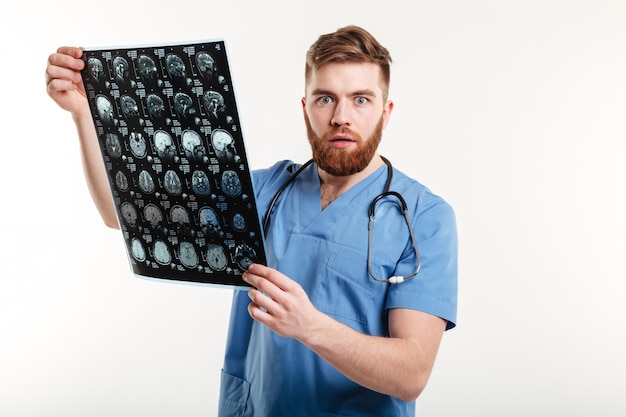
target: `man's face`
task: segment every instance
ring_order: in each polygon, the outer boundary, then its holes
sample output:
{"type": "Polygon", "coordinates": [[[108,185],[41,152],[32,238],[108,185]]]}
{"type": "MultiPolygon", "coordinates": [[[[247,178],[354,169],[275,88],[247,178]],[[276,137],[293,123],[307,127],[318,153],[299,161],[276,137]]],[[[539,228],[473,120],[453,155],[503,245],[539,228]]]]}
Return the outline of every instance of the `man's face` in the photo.
{"type": "Polygon", "coordinates": [[[379,67],[374,64],[332,63],[325,65],[312,73],[306,88],[306,95],[302,101],[307,131],[313,154],[313,158],[321,169],[332,175],[339,176],[351,175],[361,171],[370,163],[375,154],[382,135],[382,131],[387,124],[393,105],[390,101],[384,101],[379,67]]]}

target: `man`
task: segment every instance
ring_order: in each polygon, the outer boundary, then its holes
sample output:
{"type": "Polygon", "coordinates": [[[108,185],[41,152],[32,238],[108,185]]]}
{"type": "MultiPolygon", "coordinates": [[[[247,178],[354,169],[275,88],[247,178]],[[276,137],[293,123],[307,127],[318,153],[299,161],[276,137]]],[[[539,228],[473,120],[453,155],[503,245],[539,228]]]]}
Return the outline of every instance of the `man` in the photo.
{"type": "MultiPolygon", "coordinates": [[[[253,173],[259,209],[270,213],[267,231],[268,266],[252,264],[243,277],[253,288],[234,294],[220,394],[220,416],[317,416],[321,415],[406,416],[415,415],[415,402],[430,376],[443,332],[455,326],[457,286],[457,239],[454,212],[444,200],[391,166],[376,151],[393,109],[393,102],[388,99],[391,57],[386,49],[362,27],[349,26],[319,37],[306,54],[305,91],[302,106],[314,163],[303,168],[294,179],[291,175],[302,166],[286,160],[253,173]],[[367,227],[370,211],[376,211],[371,240],[367,227]],[[280,187],[290,181],[273,207],[269,205],[280,187]],[[406,203],[409,223],[398,207],[406,203]],[[385,190],[388,177],[390,193],[377,197],[385,190]]],[[[80,49],[63,47],[50,56],[46,73],[49,96],[72,114],[78,130],[88,184],[94,200],[107,226],[118,227],[96,137],[78,71],[83,68],[80,49]]]]}

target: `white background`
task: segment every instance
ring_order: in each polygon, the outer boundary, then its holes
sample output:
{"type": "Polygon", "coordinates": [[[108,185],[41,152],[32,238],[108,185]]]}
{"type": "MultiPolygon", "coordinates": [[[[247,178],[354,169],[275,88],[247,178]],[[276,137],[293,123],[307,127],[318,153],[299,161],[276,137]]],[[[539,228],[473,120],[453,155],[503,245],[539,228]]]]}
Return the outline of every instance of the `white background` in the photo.
{"type": "Polygon", "coordinates": [[[47,56],[60,45],[99,46],[225,38],[229,48],[243,126],[253,168],[265,167],[277,159],[289,158],[302,162],[309,156],[299,101],[303,91],[304,52],[317,36],[348,24],[361,24],[389,48],[394,59],[391,95],[397,106],[383,138],[382,151],[394,164],[448,200],[456,209],[460,240],[460,287],[458,327],[445,335],[432,378],[417,405],[419,416],[626,416],[625,302],[626,242],[626,2],[618,0],[339,1],[149,1],[63,2],[4,1],[0,13],[0,90],[2,97],[0,304],[0,416],[118,417],[213,416],[217,409],[218,384],[231,296],[230,290],[146,281],[131,276],[120,233],[103,227],[92,205],[84,182],[72,120],[45,93],[44,73],[47,56]]]}

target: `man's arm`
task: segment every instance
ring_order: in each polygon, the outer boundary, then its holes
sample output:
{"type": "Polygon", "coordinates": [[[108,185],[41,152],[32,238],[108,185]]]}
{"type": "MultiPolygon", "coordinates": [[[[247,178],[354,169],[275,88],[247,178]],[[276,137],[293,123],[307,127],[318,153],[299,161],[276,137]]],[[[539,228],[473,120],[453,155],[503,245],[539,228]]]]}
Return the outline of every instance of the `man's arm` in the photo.
{"type": "Polygon", "coordinates": [[[446,323],[443,319],[418,311],[406,309],[392,309],[389,314],[390,337],[382,337],[365,335],[333,319],[315,308],[300,285],[276,270],[254,263],[244,275],[244,279],[254,287],[248,291],[252,302],[248,308],[251,316],[282,336],[295,338],[310,348],[347,377],[359,384],[375,391],[396,397],[408,402],[416,399],[423,390],[431,373],[446,323]]]}
{"type": "Polygon", "coordinates": [[[80,73],[84,66],[84,62],[80,59],[82,55],[82,49],[74,47],[60,47],[57,51],[49,56],[45,75],[48,95],[63,109],[70,112],[76,126],[80,145],[82,162],[88,187],[93,200],[103,220],[108,227],[119,228],[117,218],[103,161],[80,73]]]}

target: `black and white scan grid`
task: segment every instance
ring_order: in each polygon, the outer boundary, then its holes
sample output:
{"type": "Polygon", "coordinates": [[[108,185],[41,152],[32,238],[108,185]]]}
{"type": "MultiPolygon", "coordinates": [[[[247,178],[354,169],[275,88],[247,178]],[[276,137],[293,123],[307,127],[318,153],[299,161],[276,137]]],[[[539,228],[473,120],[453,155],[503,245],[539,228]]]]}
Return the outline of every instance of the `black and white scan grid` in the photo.
{"type": "Polygon", "coordinates": [[[87,49],[84,54],[85,66],[82,75],[121,227],[128,250],[132,270],[136,275],[174,280],[238,286],[245,286],[240,274],[253,262],[265,263],[264,247],[224,41],[211,41],[190,44],[149,46],[115,49],[87,49]]]}

